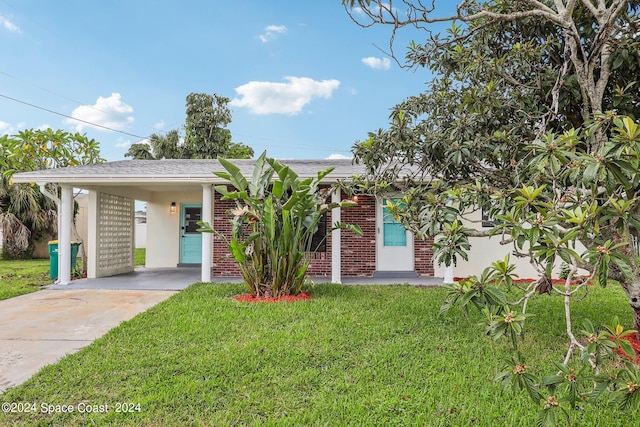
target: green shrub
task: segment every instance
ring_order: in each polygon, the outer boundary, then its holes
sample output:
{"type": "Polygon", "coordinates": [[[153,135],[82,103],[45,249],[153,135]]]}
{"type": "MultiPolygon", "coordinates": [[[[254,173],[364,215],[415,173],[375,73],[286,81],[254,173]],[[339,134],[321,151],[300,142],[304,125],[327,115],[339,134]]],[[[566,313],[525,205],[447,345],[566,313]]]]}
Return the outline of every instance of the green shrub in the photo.
{"type": "MultiPolygon", "coordinates": [[[[236,208],[232,210],[232,237],[228,244],[231,254],[238,263],[241,274],[247,285],[251,294],[255,296],[274,297],[299,294],[305,283],[310,260],[305,254],[313,252],[312,239],[324,214],[334,208],[356,205],[351,200],[338,203],[329,203],[330,190],[320,187],[321,182],[334,168],[329,168],[317,173],[317,177],[301,179],[293,170],[274,159],[268,158],[264,152],[256,161],[251,181],[244,177],[237,166],[224,159],[218,159],[227,172],[213,172],[218,176],[229,181],[236,191],[230,191],[226,185],[218,186],[214,189],[222,195],[222,200],[235,200],[236,208]]],[[[337,228],[347,229],[361,235],[359,226],[335,222],[329,232],[337,228]]],[[[200,232],[215,232],[209,224],[201,222],[200,232]]]]}

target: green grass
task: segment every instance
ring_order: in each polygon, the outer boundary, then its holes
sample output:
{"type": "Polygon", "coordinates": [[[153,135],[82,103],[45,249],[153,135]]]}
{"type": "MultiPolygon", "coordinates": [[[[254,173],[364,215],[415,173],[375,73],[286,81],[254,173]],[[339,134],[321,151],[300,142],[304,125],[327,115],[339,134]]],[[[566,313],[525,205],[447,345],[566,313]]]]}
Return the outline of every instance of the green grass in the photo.
{"type": "Polygon", "coordinates": [[[144,266],[146,261],[146,249],[144,248],[138,248],[134,249],[134,265],[137,266],[144,266]]]}
{"type": "MultiPolygon", "coordinates": [[[[245,291],[242,285],[197,284],[118,327],[79,352],[43,370],[27,382],[0,395],[0,402],[30,402],[36,405],[36,414],[0,414],[0,425],[103,425],[158,426],[173,425],[218,426],[222,425],[279,426],[321,425],[326,426],[534,426],[537,410],[525,395],[514,396],[492,380],[510,352],[505,341],[495,342],[483,336],[476,317],[464,319],[455,308],[447,320],[436,316],[444,295],[443,289],[396,286],[344,286],[324,284],[314,287],[311,300],[294,303],[262,304],[238,303],[230,297],[245,291]],[[42,405],[107,405],[107,413],[41,414],[42,405]],[[132,413],[115,412],[120,403],[140,404],[132,413]]],[[[544,296],[533,301],[530,309],[538,315],[528,321],[528,334],[521,348],[529,365],[537,365],[547,374],[552,362],[561,360],[566,349],[560,298],[544,296]]],[[[574,321],[588,316],[596,323],[608,322],[616,314],[629,326],[632,320],[623,294],[617,286],[604,289],[594,289],[590,298],[574,305],[574,321]]],[[[574,426],[640,425],[639,411],[624,413],[605,405],[596,410],[589,404],[586,412],[574,411],[574,426]]]]}
{"type": "Polygon", "coordinates": [[[50,285],[52,281],[49,277],[49,260],[0,260],[0,300],[6,299],[33,292],[38,290],[44,285],[50,285]]]}

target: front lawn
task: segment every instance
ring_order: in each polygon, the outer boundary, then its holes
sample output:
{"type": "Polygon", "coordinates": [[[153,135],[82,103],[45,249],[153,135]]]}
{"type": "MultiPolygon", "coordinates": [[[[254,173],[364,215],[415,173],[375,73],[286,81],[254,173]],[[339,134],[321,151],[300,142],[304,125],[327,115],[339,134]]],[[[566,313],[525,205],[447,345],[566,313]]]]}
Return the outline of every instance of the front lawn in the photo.
{"type": "MultiPolygon", "coordinates": [[[[192,425],[197,426],[246,425],[297,426],[306,425],[343,426],[534,426],[537,410],[524,395],[514,397],[492,380],[508,355],[508,344],[483,337],[475,312],[466,321],[455,308],[444,321],[437,313],[444,296],[444,289],[403,286],[363,286],[317,285],[312,291],[312,300],[293,303],[260,304],[240,303],[230,297],[245,291],[241,284],[197,284],[109,332],[93,344],[45,369],[27,382],[0,395],[0,402],[32,403],[35,413],[0,413],[0,425],[122,425],[139,426],[192,425]],[[66,408],[60,405],[72,405],[73,413],[54,412],[66,408]],[[105,413],[86,413],[87,407],[105,413]]],[[[566,347],[560,297],[544,296],[532,300],[531,309],[537,315],[529,320],[528,334],[521,348],[529,364],[550,370],[552,361],[561,361],[566,347]]],[[[577,324],[586,314],[596,323],[608,322],[617,314],[627,326],[632,323],[629,309],[620,288],[594,289],[587,301],[575,303],[574,318],[577,324]]],[[[575,426],[639,425],[640,412],[622,413],[614,407],[602,407],[597,411],[589,404],[587,412],[573,412],[575,426]]]]}
{"type": "Polygon", "coordinates": [[[27,260],[4,260],[0,259],[0,300],[6,299],[39,290],[44,285],[48,285],[53,282],[49,277],[49,259],[27,260]]]}

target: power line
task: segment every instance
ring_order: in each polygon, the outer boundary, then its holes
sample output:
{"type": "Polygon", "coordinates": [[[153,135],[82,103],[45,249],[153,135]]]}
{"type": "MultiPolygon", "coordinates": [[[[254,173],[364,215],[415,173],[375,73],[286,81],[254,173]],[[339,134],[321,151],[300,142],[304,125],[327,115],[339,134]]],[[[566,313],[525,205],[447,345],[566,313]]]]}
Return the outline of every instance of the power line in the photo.
{"type": "MultiPolygon", "coordinates": [[[[0,70],[0,74],[19,81],[25,82],[45,92],[58,96],[62,98],[70,101],[78,105],[85,107],[90,108],[101,113],[109,114],[107,112],[96,107],[67,96],[31,82],[24,79],[19,78],[6,72],[0,70]]],[[[157,130],[157,128],[145,125],[141,125],[144,127],[150,129],[157,130]]]]}
{"type": "Polygon", "coordinates": [[[0,94],[0,98],[1,97],[38,109],[83,123],[96,127],[111,131],[140,139],[146,139],[148,136],[142,136],[119,130],[115,129],[102,125],[94,123],[81,119],[77,118],[42,107],[31,103],[7,96],[7,95],[0,94]]]}
{"type": "MultiPolygon", "coordinates": [[[[119,130],[77,118],[24,101],[2,94],[0,94],[1,97],[38,109],[83,123],[96,127],[133,137],[143,140],[149,138],[146,136],[142,136],[119,130]]],[[[304,144],[290,145],[282,144],[281,141],[272,138],[251,136],[244,134],[238,134],[238,135],[257,139],[261,139],[275,143],[275,146],[281,148],[298,148],[303,147],[308,150],[324,151],[327,150],[337,152],[349,152],[349,150],[335,148],[311,146],[305,145],[304,144]]]]}

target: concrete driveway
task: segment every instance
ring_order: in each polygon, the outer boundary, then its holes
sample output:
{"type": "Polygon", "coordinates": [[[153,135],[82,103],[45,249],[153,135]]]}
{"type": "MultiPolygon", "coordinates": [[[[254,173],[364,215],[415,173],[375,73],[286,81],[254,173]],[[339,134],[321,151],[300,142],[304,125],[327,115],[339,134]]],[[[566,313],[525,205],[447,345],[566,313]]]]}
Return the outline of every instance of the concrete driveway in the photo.
{"type": "Polygon", "coordinates": [[[45,366],[56,362],[65,355],[73,353],[86,346],[116,326],[166,299],[200,279],[198,269],[139,269],[134,273],[100,279],[86,279],[74,281],[66,286],[54,285],[38,292],[0,301],[0,392],[24,382],[45,366]]]}

